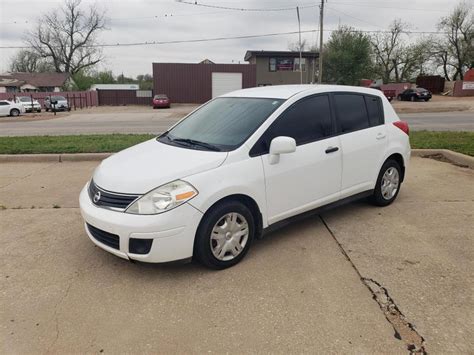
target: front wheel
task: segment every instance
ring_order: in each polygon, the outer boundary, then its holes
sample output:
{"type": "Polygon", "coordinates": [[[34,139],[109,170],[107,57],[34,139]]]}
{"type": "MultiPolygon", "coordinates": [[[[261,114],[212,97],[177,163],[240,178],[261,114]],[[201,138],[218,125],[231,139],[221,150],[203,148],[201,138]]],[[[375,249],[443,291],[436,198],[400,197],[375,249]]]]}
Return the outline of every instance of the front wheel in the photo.
{"type": "Polygon", "coordinates": [[[385,162],[382,167],[379,174],[373,194],[371,198],[372,203],[378,206],[386,206],[392,203],[396,198],[399,192],[401,183],[401,168],[398,162],[394,160],[390,159],[385,162]]]}
{"type": "Polygon", "coordinates": [[[206,266],[215,269],[222,269],[230,267],[241,261],[249,249],[255,233],[255,228],[254,217],[248,208],[243,204],[237,201],[228,201],[215,205],[210,211],[206,213],[197,231],[194,250],[194,254],[197,260],[206,266]]]}
{"type": "Polygon", "coordinates": [[[15,117],[19,116],[20,115],[20,111],[17,109],[12,109],[10,112],[10,116],[15,117]]]}

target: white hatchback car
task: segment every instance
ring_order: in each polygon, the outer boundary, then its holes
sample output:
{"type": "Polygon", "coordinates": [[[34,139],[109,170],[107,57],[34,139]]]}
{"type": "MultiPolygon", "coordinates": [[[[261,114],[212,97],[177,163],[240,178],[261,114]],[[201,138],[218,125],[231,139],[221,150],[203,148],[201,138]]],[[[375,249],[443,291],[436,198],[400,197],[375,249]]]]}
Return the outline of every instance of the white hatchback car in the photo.
{"type": "Polygon", "coordinates": [[[147,262],[167,262],[195,258],[208,267],[225,268],[236,264],[245,256],[254,238],[261,236],[264,229],[280,221],[320,207],[368,196],[377,206],[389,205],[397,196],[409,162],[410,149],[407,123],[400,120],[390,104],[379,90],[345,86],[289,85],[239,90],[214,99],[198,108],[159,137],[129,148],[104,160],[96,170],[92,179],[81,192],[80,205],[89,238],[98,246],[122,258],[147,262]]]}

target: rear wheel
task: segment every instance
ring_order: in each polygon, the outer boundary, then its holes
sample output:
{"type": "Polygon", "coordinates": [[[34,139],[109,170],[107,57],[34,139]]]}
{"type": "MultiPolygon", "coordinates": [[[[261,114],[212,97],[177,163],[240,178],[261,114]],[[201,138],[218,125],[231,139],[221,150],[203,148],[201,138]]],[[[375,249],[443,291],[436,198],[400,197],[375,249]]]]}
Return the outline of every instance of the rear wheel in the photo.
{"type": "Polygon", "coordinates": [[[386,206],[390,204],[395,200],[398,195],[400,189],[401,183],[401,168],[398,162],[394,160],[390,159],[385,162],[382,167],[379,174],[375,188],[373,194],[371,198],[372,203],[378,206],[386,206]]]}
{"type": "Polygon", "coordinates": [[[417,101],[416,100],[415,96],[411,96],[410,100],[413,102],[417,101]]]}
{"type": "Polygon", "coordinates": [[[253,215],[245,205],[237,201],[227,201],[214,206],[204,217],[197,231],[195,243],[195,250],[194,254],[198,261],[208,267],[216,269],[222,269],[230,267],[241,261],[249,249],[255,233],[255,227],[253,215]]]}
{"type": "Polygon", "coordinates": [[[15,117],[19,116],[20,115],[20,111],[17,109],[11,109],[10,112],[10,116],[15,117]]]}

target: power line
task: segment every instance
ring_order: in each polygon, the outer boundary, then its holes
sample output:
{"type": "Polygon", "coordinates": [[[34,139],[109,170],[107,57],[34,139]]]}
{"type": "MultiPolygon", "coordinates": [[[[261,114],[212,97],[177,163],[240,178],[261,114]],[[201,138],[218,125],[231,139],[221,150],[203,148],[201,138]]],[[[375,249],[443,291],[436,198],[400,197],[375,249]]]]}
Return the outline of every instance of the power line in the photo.
{"type": "Polygon", "coordinates": [[[327,7],[329,10],[340,13],[346,16],[359,21],[360,22],[376,27],[380,28],[384,28],[380,26],[379,26],[356,17],[340,10],[335,9],[331,7],[327,7]]]}
{"type": "MultiPolygon", "coordinates": [[[[294,11],[297,4],[290,7],[272,8],[247,8],[233,7],[217,5],[207,4],[201,3],[182,0],[174,0],[178,3],[189,5],[218,9],[238,11],[247,12],[265,12],[270,11],[274,12],[281,11],[294,11]]],[[[298,5],[300,9],[305,8],[317,7],[317,4],[306,4],[302,5],[298,5]]]]}
{"type": "Polygon", "coordinates": [[[350,3],[333,1],[330,3],[337,5],[348,6],[365,7],[381,9],[386,9],[403,10],[418,11],[422,11],[441,12],[445,14],[446,10],[440,10],[425,8],[412,8],[400,7],[386,6],[372,5],[374,4],[367,5],[367,3],[350,3]]]}
{"type": "MultiPolygon", "coordinates": [[[[300,31],[291,31],[289,32],[285,32],[261,34],[245,35],[237,36],[221,37],[196,39],[165,41],[148,41],[144,42],[122,43],[94,44],[96,45],[83,46],[89,48],[99,48],[108,47],[112,48],[117,47],[146,46],[174,44],[191,43],[206,42],[217,41],[232,40],[243,39],[258,38],[278,36],[287,35],[298,34],[300,31]]],[[[407,31],[406,34],[435,34],[439,35],[443,34],[447,34],[447,32],[424,31],[407,31]]],[[[354,29],[349,32],[376,33],[391,33],[390,31],[372,30],[360,30],[354,29]]],[[[31,49],[31,46],[0,46],[0,49],[31,49]]],[[[309,30],[304,30],[300,33],[315,33],[319,31],[316,29],[309,30]]],[[[324,29],[324,32],[333,32],[339,29],[324,29]]],[[[53,46],[53,48],[57,48],[60,46],[53,46]]]]}

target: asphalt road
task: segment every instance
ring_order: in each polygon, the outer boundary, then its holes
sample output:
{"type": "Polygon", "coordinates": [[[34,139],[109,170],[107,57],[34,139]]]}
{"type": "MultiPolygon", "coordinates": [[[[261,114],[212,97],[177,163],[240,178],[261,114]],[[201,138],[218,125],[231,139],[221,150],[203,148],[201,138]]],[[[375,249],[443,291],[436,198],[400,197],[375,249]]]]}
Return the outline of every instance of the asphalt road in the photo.
{"type": "MultiPolygon", "coordinates": [[[[122,133],[147,133],[156,134],[164,131],[186,114],[192,110],[195,106],[183,106],[169,110],[151,110],[142,109],[136,112],[130,112],[125,109],[121,112],[74,112],[70,114],[59,113],[57,118],[25,121],[11,118],[0,118],[0,136],[23,136],[46,135],[93,134],[122,133]]],[[[474,112],[448,112],[446,113],[432,113],[400,114],[401,119],[408,121],[411,130],[468,131],[474,131],[474,112]]]]}

